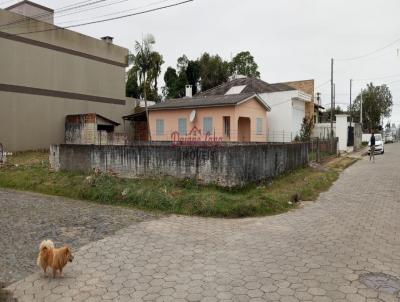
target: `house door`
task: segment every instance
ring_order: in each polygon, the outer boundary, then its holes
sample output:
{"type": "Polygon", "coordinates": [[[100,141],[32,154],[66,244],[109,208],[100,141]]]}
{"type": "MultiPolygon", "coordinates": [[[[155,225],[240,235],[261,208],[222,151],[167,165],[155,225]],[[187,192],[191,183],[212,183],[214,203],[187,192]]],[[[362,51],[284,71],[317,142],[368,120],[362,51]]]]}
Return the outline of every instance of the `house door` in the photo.
{"type": "Polygon", "coordinates": [[[239,117],[238,122],[238,141],[241,142],[250,142],[251,140],[251,125],[250,118],[243,117],[239,117]]]}

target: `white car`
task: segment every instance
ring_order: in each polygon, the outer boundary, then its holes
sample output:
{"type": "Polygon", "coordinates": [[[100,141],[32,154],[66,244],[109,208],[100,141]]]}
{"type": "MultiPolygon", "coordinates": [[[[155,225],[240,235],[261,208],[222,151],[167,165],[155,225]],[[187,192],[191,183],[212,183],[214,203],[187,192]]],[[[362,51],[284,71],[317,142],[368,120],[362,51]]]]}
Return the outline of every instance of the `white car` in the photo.
{"type": "Polygon", "coordinates": [[[385,137],[385,143],[390,143],[388,142],[393,143],[394,140],[392,134],[388,133],[390,134],[386,134],[385,137]]]}
{"type": "MultiPolygon", "coordinates": [[[[381,134],[375,134],[375,154],[384,154],[384,142],[381,134]]],[[[370,145],[370,141],[368,144],[368,154],[370,154],[371,149],[370,145]]]]}

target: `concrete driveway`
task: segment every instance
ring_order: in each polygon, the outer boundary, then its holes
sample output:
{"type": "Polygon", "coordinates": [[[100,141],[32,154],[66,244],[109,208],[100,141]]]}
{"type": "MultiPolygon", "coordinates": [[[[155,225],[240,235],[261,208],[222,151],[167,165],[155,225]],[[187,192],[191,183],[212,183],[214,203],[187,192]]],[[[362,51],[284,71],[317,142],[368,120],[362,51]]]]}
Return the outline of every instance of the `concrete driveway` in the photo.
{"type": "Polygon", "coordinates": [[[74,263],[66,268],[64,278],[53,279],[37,273],[8,287],[20,301],[228,301],[396,301],[400,301],[400,282],[396,279],[400,274],[400,144],[386,145],[385,155],[377,157],[374,165],[365,158],[346,170],[328,192],[322,194],[317,202],[295,211],[272,217],[236,220],[210,219],[174,216],[140,223],[121,230],[115,235],[86,245],[76,253],[74,263]],[[371,276],[367,273],[379,273],[371,276]]]}

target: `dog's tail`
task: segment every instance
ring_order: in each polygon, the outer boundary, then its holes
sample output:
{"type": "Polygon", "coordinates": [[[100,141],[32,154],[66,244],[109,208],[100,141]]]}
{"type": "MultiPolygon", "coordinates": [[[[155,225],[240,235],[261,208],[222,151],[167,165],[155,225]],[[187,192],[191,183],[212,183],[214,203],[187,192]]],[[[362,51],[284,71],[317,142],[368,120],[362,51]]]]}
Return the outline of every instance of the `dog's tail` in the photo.
{"type": "Polygon", "coordinates": [[[40,245],[39,248],[39,255],[37,259],[37,265],[40,266],[40,263],[41,255],[45,252],[53,248],[54,248],[54,243],[50,240],[43,240],[40,245]]]}

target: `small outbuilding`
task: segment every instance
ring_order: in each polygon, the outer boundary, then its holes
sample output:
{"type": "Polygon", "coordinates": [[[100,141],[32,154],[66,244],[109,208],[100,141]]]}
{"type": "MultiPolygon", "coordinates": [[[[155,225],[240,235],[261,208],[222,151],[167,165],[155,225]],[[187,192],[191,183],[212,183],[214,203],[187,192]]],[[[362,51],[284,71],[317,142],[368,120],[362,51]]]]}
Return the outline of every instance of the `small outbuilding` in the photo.
{"type": "Polygon", "coordinates": [[[70,144],[83,144],[106,145],[122,145],[126,144],[127,136],[125,133],[116,133],[114,128],[120,125],[120,124],[96,113],[89,113],[87,114],[81,114],[67,115],[65,125],[65,143],[70,144]]]}

